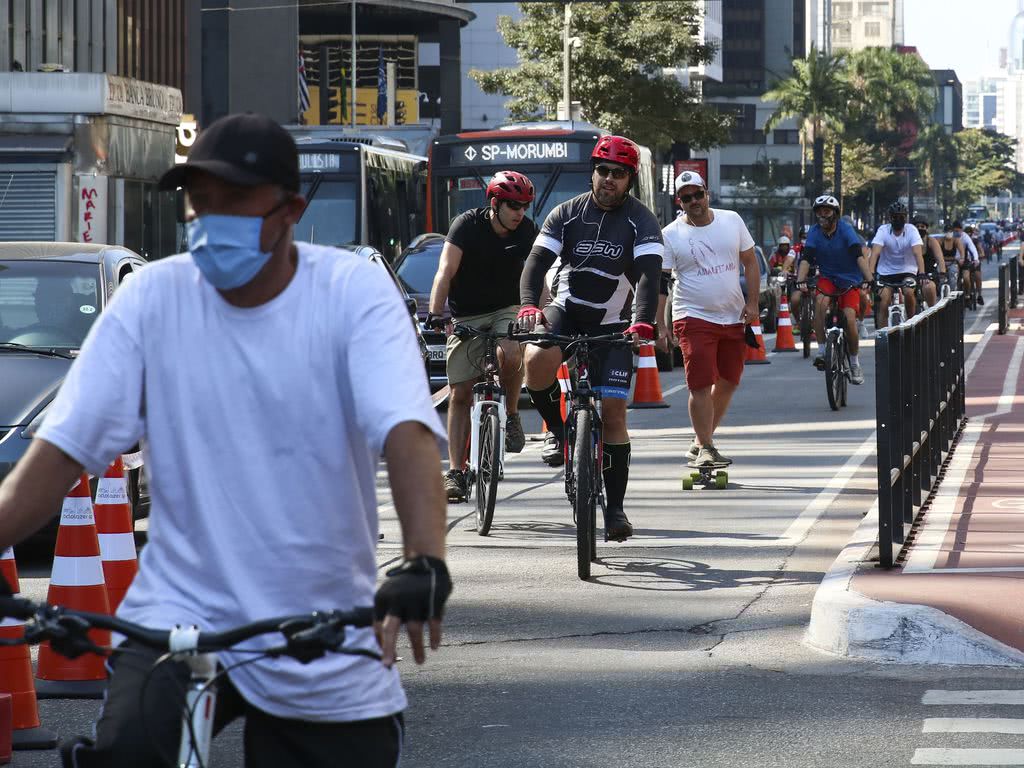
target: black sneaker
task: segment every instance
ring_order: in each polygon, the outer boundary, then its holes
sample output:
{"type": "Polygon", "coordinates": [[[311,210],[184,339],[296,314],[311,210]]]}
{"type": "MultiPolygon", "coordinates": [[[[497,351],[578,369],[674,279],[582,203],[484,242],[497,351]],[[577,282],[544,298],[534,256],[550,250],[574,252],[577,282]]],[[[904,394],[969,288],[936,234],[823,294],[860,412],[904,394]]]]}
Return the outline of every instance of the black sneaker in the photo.
{"type": "Polygon", "coordinates": [[[605,537],[606,541],[610,541],[623,542],[633,535],[633,527],[622,508],[608,509],[605,514],[605,537]]]}
{"type": "Polygon", "coordinates": [[[819,355],[813,359],[813,365],[817,370],[821,371],[825,371],[825,361],[823,356],[819,355]]]}
{"type": "Polygon", "coordinates": [[[977,300],[977,302],[979,306],[983,306],[985,302],[984,301],[983,297],[979,294],[977,300]]]}
{"type": "Polygon", "coordinates": [[[465,501],[467,496],[467,489],[466,474],[463,470],[453,469],[447,471],[443,476],[443,484],[447,497],[448,503],[460,503],[465,501]]]}
{"type": "Polygon", "coordinates": [[[509,414],[506,419],[505,436],[505,450],[509,453],[520,453],[524,448],[526,440],[519,414],[509,414]]]}
{"type": "Polygon", "coordinates": [[[556,467],[564,465],[563,442],[552,433],[548,432],[545,436],[544,441],[544,446],[541,452],[541,458],[544,463],[551,467],[556,467]]]}

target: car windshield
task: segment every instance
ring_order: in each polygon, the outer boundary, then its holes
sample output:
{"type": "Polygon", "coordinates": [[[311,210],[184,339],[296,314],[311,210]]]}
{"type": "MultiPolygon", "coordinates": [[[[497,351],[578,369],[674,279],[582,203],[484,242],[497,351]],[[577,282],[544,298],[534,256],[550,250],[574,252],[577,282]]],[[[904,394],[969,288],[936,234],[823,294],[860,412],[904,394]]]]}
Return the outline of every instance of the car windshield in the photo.
{"type": "MultiPolygon", "coordinates": [[[[583,171],[562,171],[552,186],[550,183],[553,172],[527,168],[526,172],[536,189],[537,197],[535,203],[527,211],[527,215],[540,226],[549,212],[559,204],[588,191],[590,182],[590,175],[583,171]],[[543,202],[543,207],[538,208],[536,203],[543,202]],[[541,200],[546,193],[546,199],[541,200]]],[[[440,225],[447,226],[453,218],[464,211],[472,208],[483,207],[487,204],[484,197],[483,180],[473,175],[446,179],[449,222],[439,222],[440,225]]]]}
{"type": "Polygon", "coordinates": [[[397,274],[406,291],[412,294],[429,294],[436,274],[444,241],[438,240],[410,250],[403,257],[397,269],[397,274]]]}
{"type": "Polygon", "coordinates": [[[295,227],[294,238],[301,241],[332,246],[347,245],[357,242],[357,193],[355,181],[324,181],[319,187],[300,220],[295,227]]]}
{"type": "Polygon", "coordinates": [[[94,263],[41,260],[0,260],[0,343],[9,343],[44,349],[79,349],[100,310],[99,269],[94,263]]]}

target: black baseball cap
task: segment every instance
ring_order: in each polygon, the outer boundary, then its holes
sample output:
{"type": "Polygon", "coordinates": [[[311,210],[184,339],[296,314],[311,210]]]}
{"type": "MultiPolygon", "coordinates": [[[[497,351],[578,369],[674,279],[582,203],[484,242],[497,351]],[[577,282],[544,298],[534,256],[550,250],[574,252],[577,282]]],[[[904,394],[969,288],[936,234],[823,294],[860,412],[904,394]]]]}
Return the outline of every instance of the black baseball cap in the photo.
{"type": "Polygon", "coordinates": [[[189,153],[186,163],[175,166],[164,173],[159,182],[160,189],[169,190],[184,186],[189,168],[200,169],[238,186],[254,186],[264,184],[276,184],[291,192],[298,192],[300,187],[298,153],[296,145],[290,134],[276,122],[265,115],[254,113],[241,113],[222,117],[200,132],[189,153]]]}

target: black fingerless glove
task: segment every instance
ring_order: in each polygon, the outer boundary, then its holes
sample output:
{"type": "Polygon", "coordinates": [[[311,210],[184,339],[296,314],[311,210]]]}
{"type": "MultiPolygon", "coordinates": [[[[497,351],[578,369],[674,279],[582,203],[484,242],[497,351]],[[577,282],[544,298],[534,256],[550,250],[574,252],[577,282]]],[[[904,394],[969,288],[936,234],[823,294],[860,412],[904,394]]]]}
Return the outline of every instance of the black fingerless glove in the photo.
{"type": "Polygon", "coordinates": [[[428,314],[424,324],[428,329],[442,330],[448,321],[442,316],[429,313],[428,314]]]}
{"type": "Polygon", "coordinates": [[[388,571],[375,596],[375,617],[379,621],[390,615],[398,616],[403,622],[439,619],[443,616],[445,604],[452,590],[452,583],[444,560],[428,556],[417,556],[388,571]]]}

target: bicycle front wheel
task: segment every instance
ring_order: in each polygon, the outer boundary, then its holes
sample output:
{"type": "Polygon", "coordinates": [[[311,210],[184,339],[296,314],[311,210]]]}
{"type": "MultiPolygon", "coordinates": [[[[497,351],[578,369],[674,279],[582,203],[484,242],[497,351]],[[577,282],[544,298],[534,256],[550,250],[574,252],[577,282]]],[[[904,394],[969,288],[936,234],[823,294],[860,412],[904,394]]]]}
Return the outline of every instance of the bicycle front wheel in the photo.
{"type": "Polygon", "coordinates": [[[828,400],[830,407],[833,411],[839,410],[841,399],[841,381],[843,374],[838,346],[834,337],[829,336],[826,342],[824,352],[826,387],[828,400]]]}
{"type": "Polygon", "coordinates": [[[574,512],[577,536],[577,557],[578,577],[583,580],[589,579],[591,571],[591,560],[595,547],[596,528],[595,481],[594,472],[596,460],[594,443],[591,431],[592,414],[588,410],[582,409],[576,413],[575,443],[573,447],[572,468],[575,478],[574,512]]]}
{"type": "Polygon", "coordinates": [[[800,329],[803,351],[803,356],[806,360],[810,355],[811,347],[812,317],[811,307],[808,302],[813,301],[813,297],[809,294],[802,298],[801,302],[800,319],[800,329]]]}
{"type": "Polygon", "coordinates": [[[477,533],[482,536],[487,536],[492,524],[498,483],[500,476],[500,450],[502,437],[499,417],[495,407],[491,406],[484,411],[481,417],[479,445],[478,470],[476,480],[477,533]]]}

